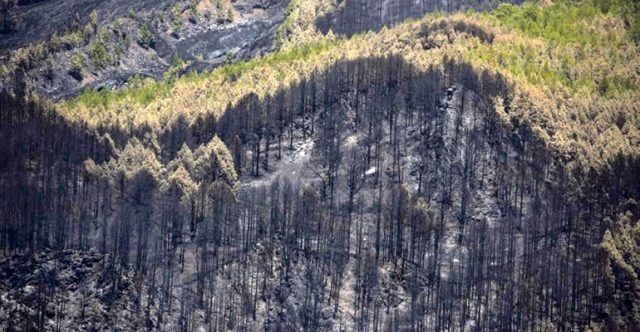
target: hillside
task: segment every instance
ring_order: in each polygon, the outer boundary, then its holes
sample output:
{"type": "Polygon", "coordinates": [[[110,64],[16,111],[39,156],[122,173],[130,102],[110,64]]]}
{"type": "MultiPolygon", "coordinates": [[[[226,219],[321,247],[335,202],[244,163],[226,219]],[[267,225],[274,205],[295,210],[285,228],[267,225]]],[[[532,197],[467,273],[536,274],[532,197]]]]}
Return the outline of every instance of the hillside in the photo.
{"type": "Polygon", "coordinates": [[[317,17],[315,21],[316,26],[324,35],[330,30],[334,33],[350,36],[371,30],[377,31],[385,26],[393,26],[407,19],[420,19],[425,13],[440,12],[450,13],[457,12],[464,12],[468,10],[482,11],[492,9],[501,3],[513,3],[518,4],[523,2],[522,0],[502,1],[481,1],[447,0],[443,1],[423,0],[402,0],[380,1],[353,0],[343,2],[333,6],[330,10],[317,17]]]}
{"type": "Polygon", "coordinates": [[[126,85],[129,78],[137,75],[157,79],[169,76],[174,77],[189,71],[200,71],[217,67],[236,59],[247,59],[273,50],[276,30],[283,19],[283,9],[288,4],[286,0],[243,0],[237,1],[219,0],[183,1],[97,1],[65,2],[48,0],[17,6],[12,15],[19,23],[12,29],[1,34],[0,49],[0,88],[31,92],[57,99],[70,98],[85,89],[112,90],[126,85]]]}
{"type": "Polygon", "coordinates": [[[262,98],[290,85],[323,72],[338,59],[342,61],[398,55],[421,72],[434,65],[444,71],[444,59],[470,63],[475,73],[498,73],[515,86],[511,102],[516,112],[500,113],[505,123],[529,123],[535,134],[564,153],[587,158],[591,162],[599,162],[605,153],[615,156],[619,148],[637,155],[638,141],[639,121],[637,107],[640,59],[636,46],[625,29],[623,21],[611,15],[602,15],[593,6],[569,7],[562,4],[542,9],[534,5],[515,7],[504,6],[488,14],[455,14],[447,17],[429,16],[380,33],[360,35],[347,39],[321,35],[302,47],[282,50],[259,59],[243,62],[201,75],[188,75],[179,79],[156,84],[149,81],[141,81],[133,88],[115,92],[88,92],[72,100],[62,107],[70,119],[81,119],[92,125],[109,126],[116,122],[127,127],[149,126],[162,131],[180,117],[191,123],[199,116],[220,115],[246,95],[253,93],[262,98]],[[563,21],[543,27],[538,23],[522,28],[522,16],[531,11],[539,16],[563,21]],[[624,120],[615,127],[610,126],[615,116],[624,120]],[[575,54],[581,54],[581,60],[575,60],[575,54]]]}
{"type": "Polygon", "coordinates": [[[640,61],[637,4],[632,1],[555,1],[516,5],[479,2],[469,11],[467,2],[362,1],[294,0],[283,11],[279,28],[269,28],[275,51],[209,69],[189,71],[183,62],[159,79],[133,77],[118,89],[87,90],[70,99],[51,102],[44,96],[0,93],[0,140],[5,157],[0,163],[0,316],[4,329],[35,330],[122,329],[126,330],[325,331],[547,331],[634,331],[640,323],[640,266],[637,253],[640,249],[640,61]],[[448,12],[421,14],[436,9],[448,12]]]}

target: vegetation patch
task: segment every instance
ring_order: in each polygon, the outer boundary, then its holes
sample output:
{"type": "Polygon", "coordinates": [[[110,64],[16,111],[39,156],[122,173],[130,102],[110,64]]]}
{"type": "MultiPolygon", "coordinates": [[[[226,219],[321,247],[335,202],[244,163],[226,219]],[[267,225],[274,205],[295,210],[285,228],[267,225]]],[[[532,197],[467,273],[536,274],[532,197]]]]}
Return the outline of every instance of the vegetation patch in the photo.
{"type": "Polygon", "coordinates": [[[488,13],[467,12],[444,17],[440,14],[432,14],[377,33],[363,33],[348,39],[322,35],[299,47],[285,48],[261,58],[228,64],[216,70],[158,82],[147,80],[142,85],[132,84],[122,91],[86,92],[63,105],[64,113],[92,124],[116,123],[138,126],[143,125],[168,126],[179,117],[193,122],[199,115],[214,114],[218,117],[248,94],[255,94],[260,98],[324,70],[337,60],[398,55],[421,71],[431,66],[442,66],[443,59],[459,59],[468,61],[479,72],[500,73],[518,87],[507,112],[497,108],[506,123],[528,123],[536,134],[570,159],[582,164],[611,159],[617,154],[611,151],[638,151],[640,120],[637,113],[639,78],[635,68],[640,67],[640,58],[625,21],[621,16],[603,12],[590,2],[575,3],[567,1],[560,1],[541,7],[530,3],[519,6],[504,5],[488,13]],[[612,128],[612,112],[621,113],[624,121],[612,128]]]}

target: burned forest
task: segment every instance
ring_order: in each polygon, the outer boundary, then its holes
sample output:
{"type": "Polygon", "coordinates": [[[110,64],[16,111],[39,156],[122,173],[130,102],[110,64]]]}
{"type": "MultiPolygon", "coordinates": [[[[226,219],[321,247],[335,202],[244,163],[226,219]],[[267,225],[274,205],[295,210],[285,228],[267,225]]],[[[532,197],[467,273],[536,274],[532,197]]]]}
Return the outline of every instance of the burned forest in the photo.
{"type": "Polygon", "coordinates": [[[560,1],[547,4],[499,5],[487,2],[476,7],[485,13],[421,15],[439,9],[449,12],[467,8],[467,4],[415,4],[349,1],[340,5],[291,0],[279,30],[272,36],[275,52],[240,61],[229,54],[219,69],[172,71],[162,79],[132,77],[125,86],[88,90],[67,100],[54,102],[30,81],[8,76],[0,101],[0,330],[16,331],[637,331],[640,321],[640,116],[637,72],[631,67],[640,62],[633,33],[637,18],[625,0],[604,11],[596,1],[560,1]],[[558,28],[562,15],[588,15],[597,27],[612,28],[593,37],[577,32],[584,22],[558,28]],[[597,61],[604,37],[623,45],[609,65],[597,61]],[[582,42],[582,64],[567,70],[565,53],[582,42]],[[538,20],[526,15],[538,15],[554,22],[537,29],[519,24],[538,20]]]}

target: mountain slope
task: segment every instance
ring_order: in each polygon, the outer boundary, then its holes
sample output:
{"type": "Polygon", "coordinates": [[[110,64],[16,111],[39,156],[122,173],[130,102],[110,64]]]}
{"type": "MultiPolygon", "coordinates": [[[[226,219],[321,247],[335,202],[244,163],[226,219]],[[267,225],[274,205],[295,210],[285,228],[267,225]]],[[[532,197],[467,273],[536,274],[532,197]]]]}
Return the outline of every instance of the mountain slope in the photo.
{"type": "Polygon", "coordinates": [[[377,1],[355,0],[348,0],[338,4],[335,9],[317,18],[315,23],[318,29],[325,34],[330,30],[338,34],[349,36],[371,30],[378,31],[384,26],[393,26],[408,19],[420,19],[425,13],[438,12],[436,11],[450,13],[460,11],[472,10],[481,11],[495,8],[499,3],[513,3],[518,4],[524,2],[519,0],[511,1],[465,1],[455,0],[451,1],[417,0],[381,0],[377,1]]]}
{"type": "Polygon", "coordinates": [[[95,125],[110,125],[116,122],[133,126],[148,125],[161,130],[181,116],[191,123],[199,116],[219,115],[246,95],[254,93],[261,98],[287,85],[310,77],[340,59],[348,60],[397,54],[421,71],[431,66],[442,66],[443,59],[463,59],[470,62],[476,72],[498,72],[517,86],[512,99],[513,112],[507,113],[497,109],[506,123],[529,123],[536,134],[563,153],[595,163],[607,153],[614,157],[618,148],[636,155],[639,122],[637,108],[638,74],[635,70],[639,61],[637,47],[625,32],[622,21],[610,15],[602,15],[588,5],[573,7],[561,4],[541,9],[533,5],[518,7],[502,7],[489,14],[464,15],[458,14],[446,18],[430,17],[376,34],[369,34],[347,39],[324,37],[303,47],[278,52],[260,59],[243,62],[201,75],[191,75],[172,81],[155,84],[148,82],[117,92],[89,92],[67,103],[62,113],[73,119],[82,119],[95,125]],[[513,29],[522,15],[533,10],[558,22],[547,26],[531,25],[527,30],[513,29]],[[608,126],[616,115],[625,120],[614,127],[608,126]],[[583,54],[579,62],[572,58],[574,53],[583,54]]]}
{"type": "Polygon", "coordinates": [[[273,50],[276,29],[283,19],[282,11],[288,1],[271,1],[245,0],[239,1],[203,0],[198,2],[186,1],[134,2],[126,6],[118,1],[86,1],[79,3],[71,2],[45,1],[26,6],[19,6],[18,14],[23,20],[15,30],[3,35],[1,47],[7,49],[0,55],[4,61],[0,69],[0,87],[21,92],[25,90],[57,99],[68,98],[84,90],[93,88],[110,90],[126,85],[129,78],[135,76],[156,78],[174,77],[188,71],[201,71],[217,67],[235,59],[247,59],[273,50]],[[44,19],[48,24],[40,24],[44,19]]]}
{"type": "MultiPolygon", "coordinates": [[[[357,331],[384,330],[438,331],[583,330],[633,331],[637,321],[637,232],[640,192],[638,54],[629,17],[594,2],[504,5],[488,12],[429,16],[387,29],[348,37],[318,33],[315,19],[333,10],[331,4],[300,1],[290,6],[278,35],[279,52],[205,72],[157,81],[137,79],[118,91],[88,91],[69,101],[53,104],[42,98],[0,94],[0,140],[9,158],[0,161],[0,242],[4,250],[0,266],[32,271],[31,259],[61,268],[47,269],[56,281],[48,289],[36,287],[33,279],[0,275],[0,287],[8,290],[0,303],[0,314],[19,312],[9,323],[26,330],[46,326],[90,326],[93,314],[83,317],[60,304],[75,287],[71,277],[83,269],[69,268],[68,260],[101,262],[87,277],[91,282],[119,275],[133,280],[113,294],[124,300],[110,308],[111,317],[130,317],[122,328],[160,330],[288,330],[357,331]]],[[[104,308],[102,294],[111,282],[97,282],[89,293],[92,302],[104,308]]],[[[119,326],[124,322],[108,317],[93,326],[119,326]]]]}

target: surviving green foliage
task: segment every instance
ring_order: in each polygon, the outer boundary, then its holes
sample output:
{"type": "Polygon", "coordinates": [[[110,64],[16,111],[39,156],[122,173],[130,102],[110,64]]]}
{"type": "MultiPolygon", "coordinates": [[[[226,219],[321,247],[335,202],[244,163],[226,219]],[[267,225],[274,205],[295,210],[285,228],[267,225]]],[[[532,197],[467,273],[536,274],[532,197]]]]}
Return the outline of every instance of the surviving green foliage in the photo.
{"type": "Polygon", "coordinates": [[[77,53],[73,53],[75,54],[71,57],[71,72],[78,75],[80,74],[85,66],[84,58],[81,54],[77,53]]]}
{"type": "Polygon", "coordinates": [[[495,24],[519,31],[529,38],[544,40],[544,46],[533,43],[523,43],[516,41],[499,48],[481,49],[474,56],[482,58],[492,57],[497,60],[499,66],[508,68],[511,72],[526,76],[527,80],[534,84],[561,85],[577,91],[586,90],[597,92],[602,96],[609,97],[628,91],[638,91],[638,83],[634,73],[621,73],[617,68],[623,68],[634,61],[636,49],[633,35],[624,15],[616,15],[617,11],[603,11],[595,1],[557,1],[550,5],[542,6],[534,2],[528,2],[520,6],[502,4],[493,11],[481,14],[480,17],[495,24]]]}
{"type": "Polygon", "coordinates": [[[146,23],[141,26],[139,31],[138,32],[137,41],[139,45],[145,48],[154,48],[155,46],[155,41],[152,33],[149,28],[147,24],[146,23]]]}
{"type": "Polygon", "coordinates": [[[112,60],[111,56],[105,44],[102,40],[98,39],[93,41],[89,45],[89,56],[94,67],[98,69],[102,69],[109,65],[112,60]]]}
{"type": "Polygon", "coordinates": [[[291,0],[285,11],[284,18],[276,33],[276,46],[281,47],[286,37],[290,32],[291,27],[294,13],[294,11],[299,10],[300,0],[291,0]]]}
{"type": "Polygon", "coordinates": [[[607,309],[610,316],[610,322],[612,330],[624,329],[625,326],[640,326],[640,220],[633,222],[631,213],[627,212],[626,214],[621,214],[613,226],[613,230],[606,230],[601,246],[605,255],[607,264],[605,266],[606,286],[612,297],[608,299],[609,303],[607,309]]]}
{"type": "Polygon", "coordinates": [[[253,93],[262,98],[325,69],[339,60],[398,55],[419,70],[441,65],[446,58],[468,61],[478,73],[484,70],[503,75],[517,87],[509,112],[498,102],[495,109],[506,123],[530,123],[534,133],[570,159],[582,165],[593,165],[600,168],[619,153],[638,153],[640,120],[637,111],[640,76],[636,69],[640,64],[637,48],[629,33],[624,18],[610,12],[605,13],[589,2],[577,3],[560,1],[552,4],[541,6],[529,3],[519,6],[504,5],[488,13],[455,14],[446,17],[436,14],[376,33],[359,34],[347,39],[331,36],[317,36],[298,47],[286,47],[263,57],[229,64],[210,72],[186,75],[156,82],[146,79],[121,90],[100,92],[88,91],[64,104],[64,112],[69,118],[82,119],[96,125],[138,126],[145,124],[162,127],[169,125],[180,115],[189,122],[204,114],[220,115],[244,96],[253,93]]]}

